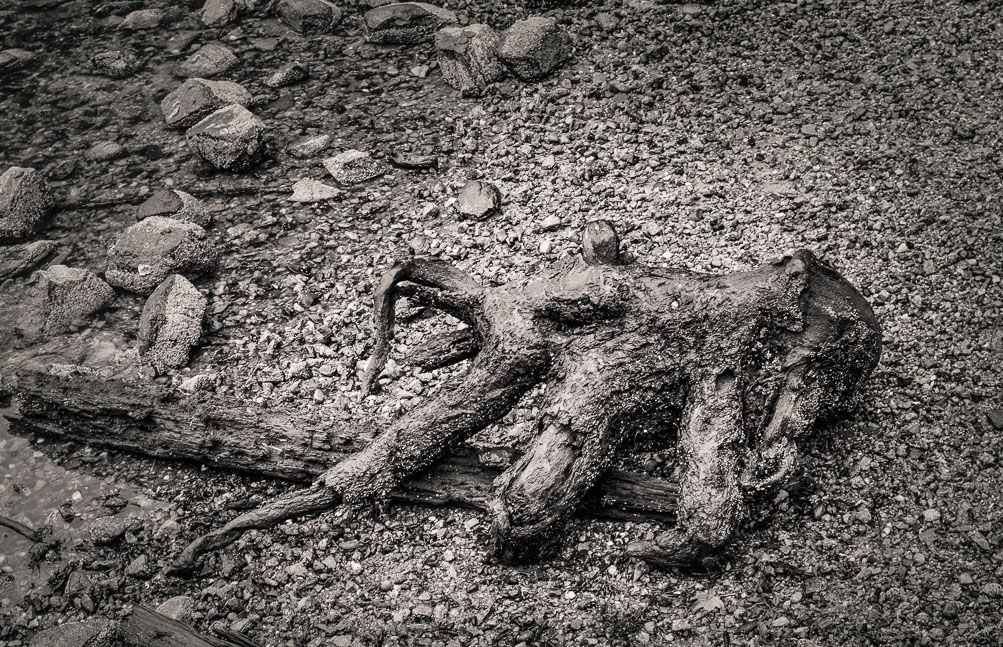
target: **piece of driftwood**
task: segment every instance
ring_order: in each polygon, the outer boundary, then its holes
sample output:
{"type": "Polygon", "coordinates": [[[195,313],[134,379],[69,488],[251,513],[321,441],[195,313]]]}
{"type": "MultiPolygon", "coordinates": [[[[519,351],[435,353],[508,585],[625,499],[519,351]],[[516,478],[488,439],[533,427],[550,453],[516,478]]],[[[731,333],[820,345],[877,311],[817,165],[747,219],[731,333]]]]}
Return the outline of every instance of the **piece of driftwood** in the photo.
{"type": "Polygon", "coordinates": [[[129,613],[118,623],[117,636],[122,643],[131,647],[261,647],[240,633],[224,639],[200,633],[188,625],[140,605],[135,605],[129,613]]]}

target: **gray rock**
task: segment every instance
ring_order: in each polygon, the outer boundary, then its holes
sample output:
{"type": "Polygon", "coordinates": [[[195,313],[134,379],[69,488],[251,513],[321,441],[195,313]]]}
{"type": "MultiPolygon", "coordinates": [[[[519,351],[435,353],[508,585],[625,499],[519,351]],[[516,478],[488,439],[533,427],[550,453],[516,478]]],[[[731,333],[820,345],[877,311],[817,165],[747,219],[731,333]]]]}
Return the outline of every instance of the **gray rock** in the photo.
{"type": "Polygon", "coordinates": [[[282,21],[296,32],[309,35],[330,33],[340,22],[342,15],[341,10],[334,4],[325,0],[280,0],[276,10],[282,21]]]}
{"type": "Polygon", "coordinates": [[[140,356],[153,367],[157,373],[163,373],[170,369],[183,367],[187,363],[191,349],[197,345],[207,304],[206,300],[192,284],[182,276],[176,274],[167,278],[149,297],[141,314],[138,336],[140,356]]]}
{"type": "Polygon", "coordinates": [[[107,140],[96,143],[83,154],[86,160],[93,161],[108,161],[119,158],[126,153],[124,147],[113,141],[107,140]]]}
{"type": "Polygon", "coordinates": [[[470,180],[462,187],[457,200],[457,208],[460,213],[475,220],[483,220],[501,212],[501,195],[499,190],[489,182],[477,180],[470,180]]]}
{"type": "Polygon", "coordinates": [[[27,282],[19,304],[15,328],[25,338],[36,339],[67,331],[108,305],[114,297],[114,290],[93,272],[79,268],[70,268],[63,265],[54,265],[46,269],[36,271],[27,282]]]}
{"type": "Polygon", "coordinates": [[[288,86],[305,80],[309,75],[308,70],[305,66],[296,61],[292,61],[285,64],[265,80],[264,83],[267,87],[274,88],[278,88],[288,86]]]}
{"type": "Polygon", "coordinates": [[[116,625],[113,621],[106,618],[92,618],[84,621],[67,623],[47,629],[36,634],[30,643],[30,647],[111,647],[115,642],[116,625]]]}
{"type": "Polygon", "coordinates": [[[343,191],[313,179],[301,179],[293,185],[293,194],[289,198],[291,201],[304,203],[313,203],[332,199],[339,196],[343,191]]]}
{"type": "Polygon", "coordinates": [[[100,517],[92,522],[88,530],[92,543],[97,546],[108,545],[118,542],[124,537],[127,529],[125,521],[122,519],[114,517],[100,517]]]}
{"type": "Polygon", "coordinates": [[[22,69],[26,67],[35,60],[36,56],[34,53],[21,49],[15,48],[0,51],[0,71],[4,72],[22,69]]]}
{"type": "Polygon", "coordinates": [[[161,109],[169,128],[189,128],[216,110],[232,104],[247,105],[251,100],[251,94],[242,86],[236,83],[225,81],[215,81],[197,78],[187,80],[162,100],[161,109]]]}
{"type": "Polygon", "coordinates": [[[411,45],[430,41],[441,27],[458,22],[454,12],[430,4],[418,2],[403,2],[377,7],[366,12],[363,17],[363,30],[366,41],[381,44],[400,44],[411,45]]]}
{"type": "Polygon", "coordinates": [[[212,42],[204,45],[181,64],[179,68],[183,75],[189,77],[211,77],[226,73],[239,62],[233,51],[219,43],[212,42]]]}
{"type": "Polygon", "coordinates": [[[120,25],[121,29],[134,30],[139,30],[152,29],[158,27],[165,18],[165,13],[159,9],[148,9],[144,10],[137,10],[128,14],[120,25]]]}
{"type": "Polygon", "coordinates": [[[139,578],[147,574],[148,559],[145,554],[141,554],[128,564],[125,570],[125,574],[128,576],[139,578]]]}
{"type": "Polygon", "coordinates": [[[140,60],[135,56],[129,53],[124,52],[117,50],[99,53],[91,57],[91,67],[94,73],[113,78],[124,78],[130,76],[140,68],[141,64],[140,60]]]}
{"type": "Polygon", "coordinates": [[[109,284],[137,293],[147,295],[151,293],[171,274],[180,274],[191,277],[209,272],[218,262],[218,253],[208,240],[204,229],[196,224],[158,216],[151,216],[127,228],[118,238],[109,250],[105,277],[109,284]]]}
{"type": "Polygon", "coordinates": [[[204,228],[211,223],[211,215],[201,201],[186,192],[174,189],[162,189],[154,194],[138,207],[136,217],[138,221],[153,216],[160,216],[192,223],[204,228]]]}
{"type": "Polygon", "coordinates": [[[57,245],[54,241],[46,240],[40,240],[34,242],[0,247],[0,281],[27,274],[37,267],[56,250],[57,245]]]}
{"type": "Polygon", "coordinates": [[[178,595],[167,600],[158,606],[156,610],[159,613],[180,622],[189,623],[194,619],[195,601],[192,597],[185,595],[178,595]]]}
{"type": "Polygon", "coordinates": [[[488,85],[501,77],[504,73],[504,67],[499,58],[500,38],[492,28],[482,23],[463,27],[447,27],[438,31],[435,36],[435,43],[438,53],[438,59],[443,78],[448,84],[465,95],[476,96],[482,94],[488,85]]]}
{"type": "Polygon", "coordinates": [[[316,136],[303,140],[292,145],[288,149],[289,153],[295,157],[300,158],[310,157],[325,150],[330,143],[331,137],[325,134],[316,136]]]}
{"type": "Polygon", "coordinates": [[[240,8],[236,0],[206,0],[201,11],[201,18],[202,24],[208,27],[220,27],[225,26],[235,21],[239,17],[240,8]]]}
{"type": "Polygon", "coordinates": [[[242,170],[254,164],[260,157],[264,150],[264,136],[266,128],[265,123],[241,105],[234,104],[216,111],[185,132],[188,143],[202,159],[218,169],[233,170],[242,170]]]}
{"type": "Polygon", "coordinates": [[[11,167],[0,176],[0,242],[9,242],[29,236],[41,225],[43,220],[54,209],[54,202],[48,187],[36,169],[17,167],[11,167]]]}
{"type": "Polygon", "coordinates": [[[566,31],[553,18],[543,17],[532,17],[515,23],[503,33],[499,54],[500,58],[512,71],[518,77],[528,80],[540,79],[549,74],[569,57],[571,52],[571,41],[566,31]]]}
{"type": "Polygon", "coordinates": [[[382,162],[375,160],[367,153],[358,150],[350,149],[324,161],[324,166],[333,177],[341,184],[355,184],[374,179],[383,175],[389,170],[388,166],[382,162]]]}

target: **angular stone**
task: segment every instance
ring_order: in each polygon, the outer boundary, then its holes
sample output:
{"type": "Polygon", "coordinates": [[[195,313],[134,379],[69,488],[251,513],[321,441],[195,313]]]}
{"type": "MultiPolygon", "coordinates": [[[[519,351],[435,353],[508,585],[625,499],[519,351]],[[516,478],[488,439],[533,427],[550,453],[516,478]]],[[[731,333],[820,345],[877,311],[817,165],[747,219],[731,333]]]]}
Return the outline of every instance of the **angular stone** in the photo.
{"type": "Polygon", "coordinates": [[[220,27],[225,26],[235,21],[239,15],[239,7],[236,0],[206,0],[201,11],[201,18],[202,24],[208,27],[220,27]]]}
{"type": "Polygon", "coordinates": [[[186,192],[174,189],[162,189],[154,194],[138,207],[136,217],[138,221],[151,216],[161,216],[192,223],[204,228],[211,223],[211,215],[201,201],[186,192]]]}
{"type": "Polygon", "coordinates": [[[158,27],[164,19],[165,15],[163,11],[159,9],[147,9],[145,10],[137,10],[128,14],[120,25],[121,29],[138,30],[152,29],[158,27]]]}
{"type": "Polygon", "coordinates": [[[54,202],[48,187],[38,172],[33,168],[11,167],[0,176],[0,242],[9,242],[29,236],[41,225],[43,220],[54,209],[54,202]]]}
{"type": "Polygon", "coordinates": [[[499,190],[489,182],[477,180],[470,180],[463,187],[458,196],[457,207],[460,213],[475,220],[483,220],[499,213],[501,209],[501,195],[499,190]]]}
{"type": "Polygon", "coordinates": [[[334,4],[325,0],[281,0],[278,5],[277,12],[282,22],[300,34],[312,35],[330,33],[340,22],[342,15],[341,10],[334,4]]]}
{"type": "Polygon", "coordinates": [[[325,134],[316,136],[303,140],[292,145],[288,149],[289,153],[295,157],[300,158],[310,157],[325,150],[330,143],[331,137],[325,134]]]}
{"type": "Polygon", "coordinates": [[[308,70],[305,66],[296,61],[292,61],[285,64],[270,76],[265,79],[264,83],[267,87],[274,88],[278,88],[288,86],[305,80],[309,75],[308,70]]]}
{"type": "Polygon", "coordinates": [[[91,270],[54,265],[46,269],[35,272],[27,282],[19,304],[15,328],[24,338],[37,339],[67,331],[108,305],[114,297],[114,290],[91,270]]]}
{"type": "Polygon", "coordinates": [[[141,554],[128,564],[125,570],[125,575],[138,578],[145,576],[148,564],[148,559],[145,554],[141,554]]]}
{"type": "Polygon", "coordinates": [[[36,57],[34,53],[21,49],[14,48],[0,51],[0,71],[12,71],[24,68],[34,61],[36,57]]]}
{"type": "Polygon", "coordinates": [[[446,25],[456,23],[458,19],[453,12],[430,4],[419,2],[405,2],[386,5],[369,10],[363,15],[363,30],[366,41],[381,44],[400,44],[411,45],[430,41],[437,30],[446,25]]]}
{"type": "Polygon", "coordinates": [[[218,261],[218,253],[208,240],[204,229],[195,224],[158,216],[151,216],[127,228],[117,239],[109,250],[105,277],[109,284],[137,293],[148,295],[171,274],[180,274],[190,277],[201,275],[211,270],[218,261]]]}
{"type": "Polygon", "coordinates": [[[382,162],[375,160],[367,153],[358,150],[350,149],[324,161],[324,166],[333,177],[341,184],[355,184],[374,179],[383,175],[389,170],[388,166],[382,162]]]}
{"type": "Polygon", "coordinates": [[[183,623],[189,623],[194,619],[195,601],[192,597],[184,595],[179,595],[168,599],[157,607],[156,612],[183,623]]]}
{"type": "Polygon", "coordinates": [[[54,241],[46,240],[40,240],[34,242],[0,247],[0,281],[27,274],[37,267],[56,250],[57,245],[54,241]]]}
{"type": "Polygon", "coordinates": [[[518,21],[503,32],[499,52],[500,58],[512,71],[516,76],[526,80],[533,80],[542,78],[550,73],[571,55],[571,41],[566,31],[551,17],[532,17],[525,20],[518,21]]]}
{"type": "Polygon", "coordinates": [[[197,78],[187,80],[161,101],[161,109],[169,128],[189,128],[216,110],[232,104],[245,105],[251,101],[251,94],[242,86],[236,83],[225,81],[215,81],[197,78]]]}
{"type": "Polygon", "coordinates": [[[482,23],[463,27],[447,27],[438,31],[435,36],[435,45],[438,51],[438,59],[443,78],[448,84],[465,95],[476,96],[482,94],[488,85],[502,76],[505,69],[499,58],[500,38],[492,28],[482,23]]]}
{"type": "Polygon", "coordinates": [[[336,188],[319,181],[311,179],[301,179],[293,185],[293,193],[289,199],[294,202],[311,203],[332,199],[341,195],[342,191],[336,188]]]}
{"type": "Polygon", "coordinates": [[[91,66],[94,73],[103,75],[112,78],[124,78],[131,75],[140,68],[141,64],[140,60],[135,56],[131,54],[117,50],[99,53],[91,57],[91,66]]]}
{"type": "Polygon", "coordinates": [[[265,123],[241,105],[234,104],[216,111],[185,132],[188,143],[202,159],[218,169],[233,170],[241,170],[249,167],[259,159],[264,150],[264,135],[266,128],[265,123]]]}
{"type": "Polygon", "coordinates": [[[92,618],[84,621],[70,622],[44,630],[36,634],[30,643],[30,647],[110,647],[116,643],[115,632],[116,625],[112,620],[105,618],[92,618]]]}
{"type": "Polygon", "coordinates": [[[183,276],[175,274],[167,278],[149,297],[141,314],[138,336],[140,356],[154,368],[157,373],[163,373],[172,368],[179,368],[187,364],[190,350],[196,346],[201,335],[201,328],[207,304],[205,297],[183,276]]]}
{"type": "Polygon", "coordinates": [[[179,68],[185,77],[212,77],[225,73],[234,67],[239,62],[233,51],[219,43],[213,42],[206,44],[188,58],[179,68]]]}

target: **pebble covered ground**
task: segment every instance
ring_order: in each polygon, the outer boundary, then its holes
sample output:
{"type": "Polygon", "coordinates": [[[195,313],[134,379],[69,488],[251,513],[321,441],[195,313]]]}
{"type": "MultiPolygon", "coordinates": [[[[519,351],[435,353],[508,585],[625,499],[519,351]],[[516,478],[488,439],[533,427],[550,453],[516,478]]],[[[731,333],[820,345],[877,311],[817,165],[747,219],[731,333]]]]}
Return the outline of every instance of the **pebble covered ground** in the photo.
{"type": "MultiPolygon", "coordinates": [[[[999,645],[1003,640],[1003,506],[1000,493],[1003,434],[1003,216],[1000,208],[1003,91],[1003,18],[989,1],[775,2],[728,0],[702,5],[609,0],[560,6],[450,0],[460,22],[504,27],[531,14],[553,16],[571,35],[573,58],[540,82],[503,78],[478,98],[464,98],[440,79],[433,45],[377,46],[363,41],[358,7],[349,6],[333,34],[302,36],[259,7],[224,28],[202,27],[198,2],[20,0],[0,6],[2,46],[36,54],[29,68],[0,71],[0,167],[32,167],[44,173],[60,208],[42,235],[59,243],[58,262],[103,272],[107,248],[147,196],[168,186],[196,195],[213,211],[209,235],[223,256],[217,272],[194,282],[209,299],[207,333],[187,369],[159,379],[180,381],[200,374],[215,393],[268,406],[321,407],[383,422],[433,395],[443,376],[392,365],[382,392],[358,403],[359,374],[370,347],[370,301],[376,278],[396,260],[411,254],[448,259],[486,282],[518,278],[576,251],[584,223],[599,217],[614,221],[636,262],[714,272],[742,270],[805,247],[832,263],[870,300],[885,330],[883,360],[848,418],[823,429],[803,449],[805,467],[796,482],[760,507],[714,572],[655,571],[621,556],[626,543],[656,530],[649,524],[574,521],[558,558],[523,569],[487,560],[485,517],[457,509],[390,507],[350,516],[332,514],[250,534],[210,560],[202,577],[181,581],[158,572],[193,537],[289,485],[44,441],[35,444],[65,466],[123,484],[165,504],[107,546],[81,546],[60,580],[0,609],[0,647],[22,645],[38,629],[187,594],[195,600],[195,627],[232,627],[267,645],[999,645]],[[240,82],[253,94],[250,108],[267,126],[268,155],[246,172],[219,172],[195,158],[181,131],[166,129],[158,103],[185,79],[179,68],[199,46],[216,40],[234,52],[238,62],[215,78],[240,82]],[[322,160],[352,148],[382,161],[403,153],[435,158],[437,169],[389,171],[318,203],[292,202],[292,185],[303,179],[332,182],[322,160]],[[468,179],[488,180],[502,191],[502,212],[479,223],[460,219],[454,200],[468,179]],[[139,69],[121,79],[91,74],[90,58],[112,49],[134,56],[139,69]],[[124,29],[123,18],[135,9],[163,9],[165,19],[154,29],[124,29]],[[309,70],[306,80],[275,90],[264,81],[294,60],[309,70]],[[289,147],[317,135],[331,136],[326,150],[296,157],[289,147]]],[[[96,324],[134,333],[144,299],[121,292],[96,324]]],[[[531,397],[490,435],[523,441],[535,414],[531,397]]],[[[449,322],[420,318],[397,335],[396,358],[449,322]]],[[[671,457],[659,454],[634,462],[651,471],[667,470],[671,457]]]]}

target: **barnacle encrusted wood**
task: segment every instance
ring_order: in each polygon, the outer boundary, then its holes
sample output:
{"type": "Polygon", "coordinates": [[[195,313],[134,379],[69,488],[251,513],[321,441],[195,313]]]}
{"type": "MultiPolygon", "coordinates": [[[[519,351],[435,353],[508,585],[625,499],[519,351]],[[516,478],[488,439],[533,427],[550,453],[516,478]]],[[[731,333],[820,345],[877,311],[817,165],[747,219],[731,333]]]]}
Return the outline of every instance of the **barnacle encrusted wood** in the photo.
{"type": "Polygon", "coordinates": [[[586,228],[582,255],[532,278],[486,287],[456,268],[439,261],[414,259],[385,272],[375,296],[375,348],[364,377],[364,391],[372,389],[389,355],[396,299],[403,294],[469,323],[472,334],[455,338],[462,350],[444,356],[450,362],[472,357],[470,369],[430,402],[407,413],[360,450],[331,467],[313,486],[247,513],[189,545],[175,563],[177,572],[190,571],[202,553],[227,545],[246,531],[344,504],[360,504],[384,498],[411,475],[430,466],[466,438],[502,418],[530,388],[547,382],[546,404],[538,422],[538,436],[525,453],[495,481],[490,504],[494,550],[508,562],[538,559],[553,550],[567,518],[628,442],[639,434],[661,434],[676,439],[679,470],[678,525],[651,542],[632,543],[627,552],[661,566],[704,559],[729,540],[745,515],[749,495],[786,481],[797,463],[796,443],[821,418],[839,409],[869,375],[880,357],[881,331],[866,300],[833,269],[805,251],[750,271],[721,276],[620,263],[617,234],[607,222],[594,222],[586,228]]]}

